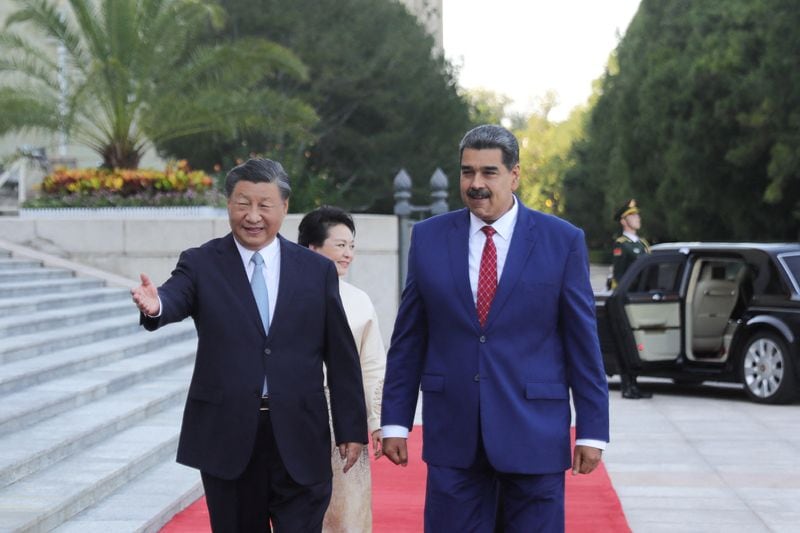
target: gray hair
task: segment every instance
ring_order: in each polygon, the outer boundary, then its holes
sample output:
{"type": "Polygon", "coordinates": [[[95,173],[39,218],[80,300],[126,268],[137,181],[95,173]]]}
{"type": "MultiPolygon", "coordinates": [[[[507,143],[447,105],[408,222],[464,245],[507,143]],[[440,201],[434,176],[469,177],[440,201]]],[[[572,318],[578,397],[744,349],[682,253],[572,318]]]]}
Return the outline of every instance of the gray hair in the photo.
{"type": "Polygon", "coordinates": [[[288,200],[291,194],[290,178],[280,163],[269,159],[257,158],[248,160],[244,163],[237,166],[230,170],[226,177],[225,184],[226,197],[230,198],[237,183],[242,180],[257,183],[261,182],[272,183],[276,183],[278,187],[283,200],[288,200]]]}
{"type": "Polygon", "coordinates": [[[519,146],[516,137],[508,130],[501,126],[485,124],[476,127],[466,133],[459,145],[459,153],[462,158],[464,149],[474,149],[478,150],[487,149],[500,149],[502,153],[502,161],[505,167],[510,170],[519,163],[519,146]]]}

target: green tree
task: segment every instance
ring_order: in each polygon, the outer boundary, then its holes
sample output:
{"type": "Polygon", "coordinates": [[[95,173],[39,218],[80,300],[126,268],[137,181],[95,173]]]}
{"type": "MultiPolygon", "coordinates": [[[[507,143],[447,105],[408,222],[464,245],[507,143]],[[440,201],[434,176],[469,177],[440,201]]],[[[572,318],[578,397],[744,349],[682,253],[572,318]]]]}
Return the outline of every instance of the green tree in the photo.
{"type": "Polygon", "coordinates": [[[563,216],[564,210],[563,177],[573,164],[570,154],[570,150],[574,142],[582,135],[585,110],[583,106],[576,107],[565,121],[558,122],[552,121],[549,117],[550,112],[557,102],[557,95],[551,90],[539,100],[538,107],[531,115],[522,128],[515,131],[520,143],[521,184],[520,195],[526,205],[542,211],[563,216]]]}
{"type": "Polygon", "coordinates": [[[507,116],[507,107],[511,104],[512,100],[509,96],[502,94],[483,88],[463,90],[463,96],[470,106],[470,119],[475,124],[500,124],[507,116]]]}
{"type": "Polygon", "coordinates": [[[416,19],[399,2],[388,0],[225,0],[224,5],[230,16],[230,37],[265,36],[293,50],[309,68],[308,81],[284,80],[280,87],[286,94],[309,101],[320,117],[312,143],[289,135],[276,139],[269,130],[211,138],[197,138],[169,144],[169,151],[191,152],[190,163],[206,169],[229,154],[244,158],[249,153],[269,154],[290,165],[296,194],[292,205],[294,210],[305,210],[322,202],[335,203],[354,211],[391,212],[393,202],[392,179],[402,167],[413,177],[417,202],[428,199],[428,180],[438,166],[451,178],[450,203],[458,202],[458,142],[470,125],[468,104],[459,96],[451,68],[442,58],[431,54],[433,41],[416,19]]]}
{"type": "Polygon", "coordinates": [[[513,130],[523,129],[529,118],[526,114],[508,109],[513,101],[509,96],[483,88],[461,90],[462,97],[467,101],[470,110],[469,114],[471,122],[476,125],[485,124],[500,124],[513,130]]]}
{"type": "Polygon", "coordinates": [[[244,131],[269,127],[298,136],[306,134],[316,118],[312,109],[298,98],[286,96],[271,89],[268,82],[280,77],[304,80],[308,72],[302,62],[287,49],[262,39],[252,38],[214,45],[203,45],[211,29],[222,27],[224,11],[212,0],[70,0],[68,12],[60,13],[57,0],[15,0],[19,8],[6,19],[6,29],[0,36],[0,71],[5,72],[0,85],[0,133],[30,129],[67,132],[75,142],[88,146],[98,153],[107,167],[136,168],[147,146],[198,133],[244,131]],[[66,95],[58,83],[59,65],[42,43],[62,42],[68,59],[62,73],[66,80],[66,95]],[[9,31],[26,23],[19,31],[9,31]]]}
{"type": "Polygon", "coordinates": [[[731,0],[725,3],[676,0],[669,2],[644,0],[617,50],[619,70],[605,76],[600,98],[587,127],[587,140],[574,149],[578,163],[567,179],[569,191],[581,188],[599,193],[598,201],[576,203],[575,208],[592,208],[591,219],[604,221],[592,228],[594,239],[614,231],[611,213],[626,197],[637,197],[642,207],[646,234],[658,240],[673,239],[704,240],[796,240],[800,229],[800,60],[800,38],[794,30],[800,22],[800,12],[792,0],[731,0]]]}

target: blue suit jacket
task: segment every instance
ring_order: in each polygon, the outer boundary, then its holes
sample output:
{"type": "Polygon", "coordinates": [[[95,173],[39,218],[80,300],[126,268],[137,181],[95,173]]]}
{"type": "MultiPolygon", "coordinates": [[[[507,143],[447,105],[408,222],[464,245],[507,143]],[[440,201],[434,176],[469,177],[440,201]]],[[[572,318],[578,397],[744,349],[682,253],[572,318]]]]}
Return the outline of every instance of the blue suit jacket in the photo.
{"type": "Polygon", "coordinates": [[[469,212],[464,209],[429,219],[414,226],[409,257],[408,274],[388,356],[382,408],[382,423],[412,427],[419,387],[423,394],[423,458],[433,465],[466,468],[475,460],[479,433],[492,466],[498,471],[530,474],[553,473],[570,468],[570,390],[575,404],[577,437],[608,441],[608,391],[599,347],[583,232],[563,220],[528,209],[519,203],[518,217],[504,267],[485,327],[479,324],[469,282],[468,267],[469,212]]]}
{"type": "Polygon", "coordinates": [[[366,412],[358,353],[339,297],[337,272],[332,261],[280,237],[281,266],[277,301],[268,336],[264,331],[246,273],[231,234],[183,252],[170,278],[158,289],[162,304],[161,317],[154,319],[142,316],[142,324],[149,330],[192,316],[198,333],[197,357],[184,413],[177,461],[225,479],[234,479],[242,473],[251,456],[258,426],[260,396],[265,373],[268,377],[271,404],[270,417],[280,455],[289,474],[300,484],[318,483],[331,477],[328,409],[323,387],[323,361],[327,366],[336,442],[367,442],[366,412]]]}

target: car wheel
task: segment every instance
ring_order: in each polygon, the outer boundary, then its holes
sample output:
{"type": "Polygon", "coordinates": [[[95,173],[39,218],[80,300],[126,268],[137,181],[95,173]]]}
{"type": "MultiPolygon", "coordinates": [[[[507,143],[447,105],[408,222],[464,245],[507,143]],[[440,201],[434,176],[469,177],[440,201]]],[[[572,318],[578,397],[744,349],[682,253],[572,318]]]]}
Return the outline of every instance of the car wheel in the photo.
{"type": "Polygon", "coordinates": [[[741,376],[745,391],[750,398],[756,402],[773,404],[790,402],[796,393],[794,371],[786,342],[776,334],[764,331],[754,334],[746,344],[740,360],[741,376]]]}

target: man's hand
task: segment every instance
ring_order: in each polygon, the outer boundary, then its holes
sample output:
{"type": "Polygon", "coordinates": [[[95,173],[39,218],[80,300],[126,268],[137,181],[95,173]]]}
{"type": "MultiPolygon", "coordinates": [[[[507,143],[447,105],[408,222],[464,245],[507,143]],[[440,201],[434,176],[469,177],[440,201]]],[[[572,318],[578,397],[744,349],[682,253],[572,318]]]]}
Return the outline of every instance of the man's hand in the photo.
{"type": "Polygon", "coordinates": [[[140,274],[141,282],[140,286],[131,289],[131,295],[134,302],[142,313],[148,316],[154,316],[158,315],[160,311],[160,307],[157,289],[152,283],[146,274],[140,274]]]}
{"type": "Polygon", "coordinates": [[[356,462],[358,459],[361,453],[363,445],[361,443],[351,442],[339,444],[339,450],[342,460],[347,460],[343,469],[343,473],[347,473],[356,462]]]}
{"type": "Polygon", "coordinates": [[[600,449],[588,446],[579,445],[575,446],[572,473],[573,475],[582,474],[588,474],[595,470],[601,461],[602,453],[600,449]]]}
{"type": "Polygon", "coordinates": [[[383,455],[387,457],[392,462],[397,465],[403,466],[407,466],[408,462],[407,439],[405,438],[393,437],[395,438],[386,438],[382,439],[382,443],[383,455]]]}
{"type": "Polygon", "coordinates": [[[377,428],[372,434],[372,441],[374,453],[374,457],[377,461],[383,454],[382,445],[382,430],[377,428]]]}

